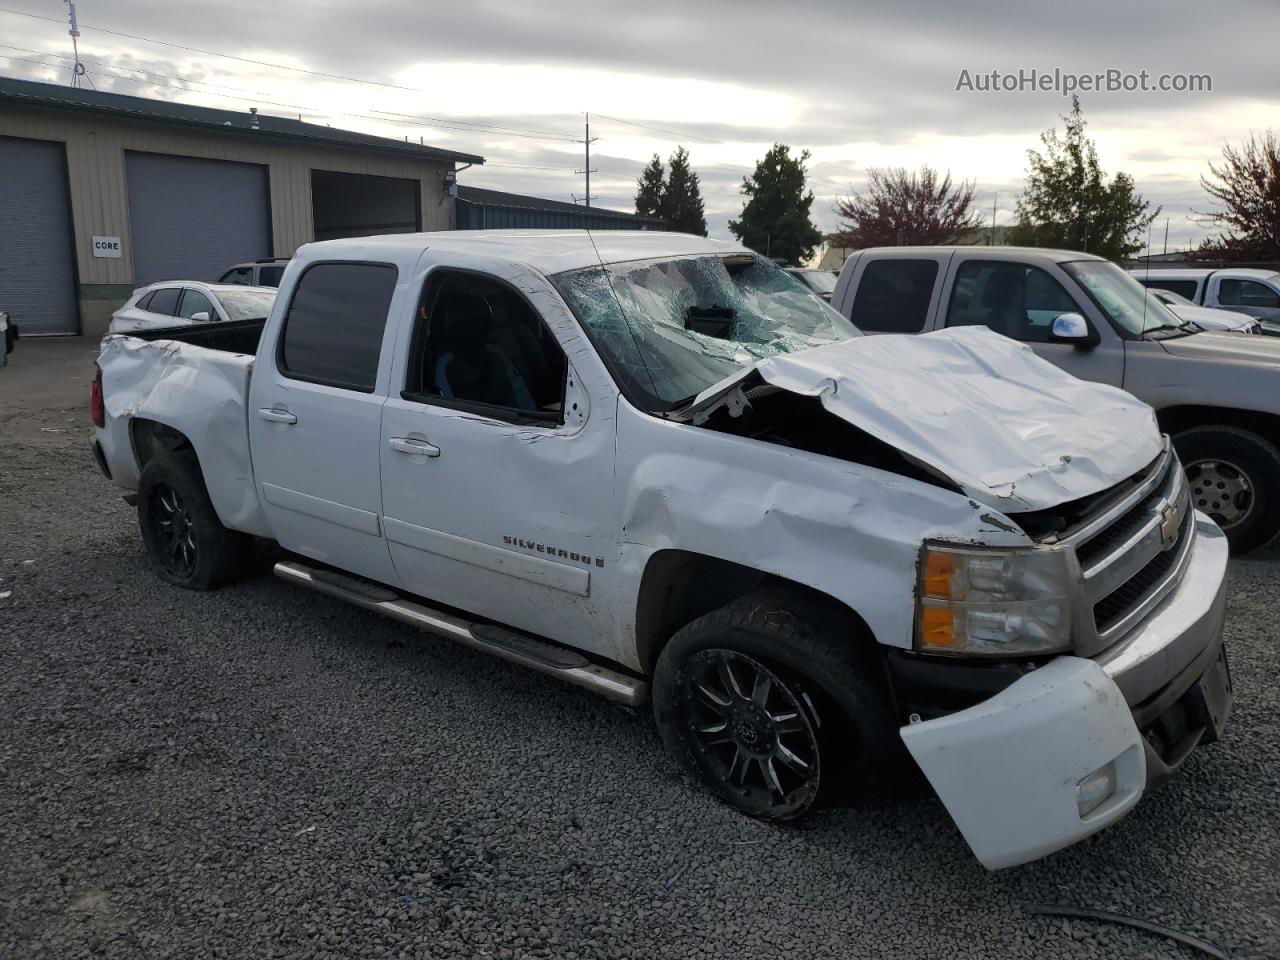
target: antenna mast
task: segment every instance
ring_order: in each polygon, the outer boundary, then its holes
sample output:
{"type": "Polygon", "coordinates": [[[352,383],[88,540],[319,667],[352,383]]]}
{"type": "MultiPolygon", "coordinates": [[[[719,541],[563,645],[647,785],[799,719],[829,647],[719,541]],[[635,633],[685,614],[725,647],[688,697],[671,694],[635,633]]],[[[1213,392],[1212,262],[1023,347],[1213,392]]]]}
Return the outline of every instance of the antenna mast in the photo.
{"type": "Polygon", "coordinates": [[[71,0],[66,0],[68,7],[69,34],[73,42],[73,54],[74,64],[72,70],[73,74],[71,84],[74,88],[80,88],[81,80],[85,73],[85,68],[78,55],[78,40],[80,33],[78,26],[75,3],[71,0]]]}
{"type": "Polygon", "coordinates": [[[584,205],[589,208],[592,198],[590,184],[591,173],[599,171],[591,169],[590,145],[598,139],[590,137],[589,112],[585,116],[585,128],[584,139],[580,142],[584,144],[585,152],[585,169],[575,171],[576,174],[585,174],[585,188],[584,205]]]}

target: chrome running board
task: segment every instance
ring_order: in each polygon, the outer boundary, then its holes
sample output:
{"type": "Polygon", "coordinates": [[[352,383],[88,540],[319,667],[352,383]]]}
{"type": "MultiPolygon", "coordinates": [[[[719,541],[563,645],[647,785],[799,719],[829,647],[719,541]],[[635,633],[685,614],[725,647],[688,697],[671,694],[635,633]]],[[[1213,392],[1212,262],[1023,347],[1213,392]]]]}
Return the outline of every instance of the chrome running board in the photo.
{"type": "Polygon", "coordinates": [[[643,679],[593,663],[577,651],[494,625],[473,623],[434,609],[415,600],[404,598],[388,588],[351,576],[319,568],[313,568],[296,561],[275,563],[274,572],[280,579],[323,593],[531,669],[594,692],[614,701],[633,706],[643,704],[648,698],[648,683],[643,679]]]}

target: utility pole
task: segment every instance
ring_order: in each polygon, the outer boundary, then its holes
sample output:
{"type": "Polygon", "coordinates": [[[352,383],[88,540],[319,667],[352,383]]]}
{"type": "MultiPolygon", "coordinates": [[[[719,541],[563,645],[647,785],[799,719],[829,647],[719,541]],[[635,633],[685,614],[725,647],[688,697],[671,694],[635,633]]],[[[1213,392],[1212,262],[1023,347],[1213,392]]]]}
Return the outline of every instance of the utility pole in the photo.
{"type": "Polygon", "coordinates": [[[77,19],[75,3],[70,0],[66,0],[69,10],[69,34],[73,42],[73,54],[74,64],[72,70],[73,74],[71,84],[74,88],[79,88],[81,84],[81,78],[85,73],[85,68],[78,55],[78,39],[80,35],[77,19]]]}
{"type": "Polygon", "coordinates": [[[1167,217],[1166,222],[1166,226],[1164,240],[1164,246],[1163,253],[1166,254],[1168,253],[1169,220],[1167,217]]]}
{"type": "Polygon", "coordinates": [[[584,144],[585,152],[585,168],[574,172],[578,174],[585,174],[585,188],[584,205],[589,208],[592,198],[590,184],[591,173],[599,171],[591,169],[590,145],[598,139],[590,137],[589,112],[585,116],[585,132],[583,141],[576,141],[584,144]]]}
{"type": "Polygon", "coordinates": [[[994,246],[996,237],[996,224],[997,210],[998,192],[993,192],[993,208],[991,234],[989,246],[994,246]]]}

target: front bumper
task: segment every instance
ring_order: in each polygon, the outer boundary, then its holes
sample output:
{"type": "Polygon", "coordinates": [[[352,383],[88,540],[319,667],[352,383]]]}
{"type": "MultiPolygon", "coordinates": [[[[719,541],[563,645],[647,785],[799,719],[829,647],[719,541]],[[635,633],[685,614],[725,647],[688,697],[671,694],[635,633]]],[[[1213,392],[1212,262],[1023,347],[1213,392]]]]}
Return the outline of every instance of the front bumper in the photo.
{"type": "Polygon", "coordinates": [[[938,794],[979,861],[992,869],[1028,862],[1079,841],[1115,822],[1137,803],[1148,783],[1175,770],[1197,744],[1217,739],[1232,706],[1222,638],[1227,548],[1225,536],[1206,516],[1196,514],[1197,535],[1184,576],[1173,592],[1127,637],[1094,660],[1064,655],[1030,672],[977,706],[901,728],[904,743],[938,794]],[[1112,764],[1114,788],[1100,804],[1081,815],[1079,783],[1112,764]]]}

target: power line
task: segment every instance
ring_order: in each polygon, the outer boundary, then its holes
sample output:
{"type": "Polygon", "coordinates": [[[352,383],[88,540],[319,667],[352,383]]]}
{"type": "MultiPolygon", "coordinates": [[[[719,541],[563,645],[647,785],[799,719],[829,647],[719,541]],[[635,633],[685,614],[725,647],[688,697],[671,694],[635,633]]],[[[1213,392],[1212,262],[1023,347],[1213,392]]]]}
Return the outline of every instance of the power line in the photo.
{"type": "Polygon", "coordinates": [[[719,141],[679,132],[660,127],[650,125],[602,114],[597,112],[596,116],[615,122],[667,135],[680,139],[690,140],[711,145],[722,145],[724,141],[719,141]]]}
{"type": "MultiPolygon", "coordinates": [[[[114,36],[157,44],[190,52],[327,79],[373,86],[402,91],[430,95],[430,91],[408,86],[344,75],[333,74],[282,64],[237,56],[140,35],[83,24],[83,28],[114,36]]],[[[508,128],[459,120],[439,120],[431,118],[435,123],[449,123],[465,129],[473,128],[487,132],[512,133],[516,128],[508,128]]],[[[7,8],[0,7],[0,12],[56,23],[62,23],[57,19],[7,8]]],[[[523,129],[521,135],[539,135],[546,138],[558,140],[572,139],[563,134],[534,130],[523,129]]]]}

